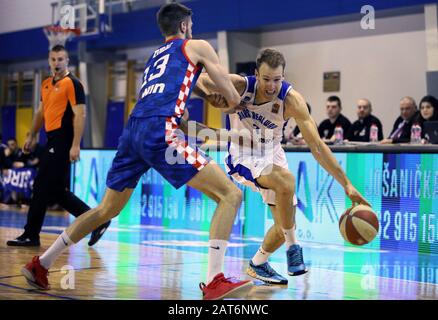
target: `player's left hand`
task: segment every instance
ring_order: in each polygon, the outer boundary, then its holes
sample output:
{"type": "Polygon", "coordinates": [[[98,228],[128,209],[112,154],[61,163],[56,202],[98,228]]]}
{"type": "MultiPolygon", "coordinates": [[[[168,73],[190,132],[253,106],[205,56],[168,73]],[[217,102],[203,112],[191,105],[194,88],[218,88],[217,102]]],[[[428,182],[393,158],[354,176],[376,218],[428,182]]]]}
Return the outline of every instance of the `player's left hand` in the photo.
{"type": "Polygon", "coordinates": [[[70,161],[73,162],[79,161],[80,157],[80,147],[78,146],[72,146],[70,150],[70,161]]]}
{"type": "Polygon", "coordinates": [[[213,93],[206,96],[207,100],[212,106],[213,106],[217,108],[223,108],[225,109],[229,107],[226,100],[221,94],[217,93],[213,93]]]}
{"type": "Polygon", "coordinates": [[[352,184],[348,184],[344,189],[346,194],[350,199],[353,202],[353,206],[359,203],[359,204],[363,204],[368,206],[371,207],[371,205],[361,194],[352,184]]]}
{"type": "Polygon", "coordinates": [[[207,100],[213,107],[221,109],[222,112],[227,114],[231,114],[241,110],[245,109],[246,106],[241,104],[234,106],[230,107],[227,102],[226,100],[221,94],[217,93],[213,93],[206,96],[207,100]]]}

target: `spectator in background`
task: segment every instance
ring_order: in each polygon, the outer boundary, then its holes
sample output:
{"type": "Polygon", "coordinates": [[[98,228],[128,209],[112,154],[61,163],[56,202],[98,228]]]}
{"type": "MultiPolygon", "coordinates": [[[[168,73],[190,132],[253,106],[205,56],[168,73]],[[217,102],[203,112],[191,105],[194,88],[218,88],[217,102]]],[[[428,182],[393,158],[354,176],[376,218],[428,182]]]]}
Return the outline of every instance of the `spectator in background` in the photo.
{"type": "Polygon", "coordinates": [[[411,130],[412,125],[418,117],[419,112],[418,111],[415,101],[412,97],[408,97],[408,96],[401,99],[400,104],[400,116],[396,120],[393,126],[393,128],[388,138],[381,141],[382,144],[401,143],[406,143],[410,142],[411,130]]]}
{"type": "Polygon", "coordinates": [[[383,140],[383,132],[382,125],[379,119],[371,114],[372,110],[371,102],[367,99],[363,98],[358,100],[357,105],[357,112],[358,120],[353,123],[350,130],[346,136],[347,140],[351,141],[370,142],[370,129],[373,124],[377,126],[378,130],[378,141],[383,140]]]}
{"type": "Polygon", "coordinates": [[[413,122],[418,122],[420,125],[422,129],[422,135],[423,143],[427,143],[427,138],[425,134],[424,125],[425,122],[430,121],[438,121],[438,101],[434,96],[428,95],[422,98],[419,105],[420,112],[417,119],[413,122]]]}
{"type": "MultiPolygon", "coordinates": [[[[18,146],[18,144],[15,138],[11,138],[7,140],[7,146],[5,150],[5,162],[4,169],[16,169],[23,168],[25,165],[24,160],[25,162],[25,157],[23,151],[18,146]]],[[[15,191],[10,191],[5,193],[4,199],[2,196],[2,202],[9,204],[16,204],[21,207],[22,200],[22,196],[19,192],[15,191]]],[[[3,175],[7,173],[4,172],[3,175]]]]}
{"type": "Polygon", "coordinates": [[[327,99],[326,106],[326,110],[328,118],[320,123],[318,130],[319,134],[323,141],[328,142],[333,142],[335,139],[334,135],[334,131],[336,127],[341,126],[345,135],[343,136],[347,135],[351,126],[351,122],[347,118],[341,114],[342,108],[341,101],[339,97],[335,96],[331,96],[327,99]]]}
{"type": "Polygon", "coordinates": [[[24,155],[22,151],[18,146],[18,144],[15,138],[10,138],[7,142],[7,148],[5,154],[6,155],[5,162],[5,168],[9,169],[14,168],[20,168],[24,167],[24,155]]]}

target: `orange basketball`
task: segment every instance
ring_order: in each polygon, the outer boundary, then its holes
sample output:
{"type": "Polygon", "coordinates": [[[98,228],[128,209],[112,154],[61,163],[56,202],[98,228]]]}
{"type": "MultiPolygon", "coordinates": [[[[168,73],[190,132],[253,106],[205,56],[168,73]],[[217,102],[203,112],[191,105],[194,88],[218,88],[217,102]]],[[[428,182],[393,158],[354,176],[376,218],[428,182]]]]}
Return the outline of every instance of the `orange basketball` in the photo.
{"type": "Polygon", "coordinates": [[[376,236],[379,230],[379,224],[377,216],[373,211],[371,207],[364,205],[358,205],[348,209],[340,218],[339,222],[339,226],[340,232],[345,241],[349,242],[355,245],[363,245],[368,243],[372,241],[376,236]]]}

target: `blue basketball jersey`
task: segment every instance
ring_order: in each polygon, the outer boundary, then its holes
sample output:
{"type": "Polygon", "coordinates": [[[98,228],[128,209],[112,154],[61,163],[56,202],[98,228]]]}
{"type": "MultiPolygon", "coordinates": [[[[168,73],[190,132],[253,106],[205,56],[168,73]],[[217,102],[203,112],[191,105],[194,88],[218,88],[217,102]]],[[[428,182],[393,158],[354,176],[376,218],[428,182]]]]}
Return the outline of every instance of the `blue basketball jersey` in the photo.
{"type": "Polygon", "coordinates": [[[130,117],[143,118],[157,116],[175,117],[179,118],[184,112],[185,105],[198,78],[202,70],[202,67],[194,65],[189,59],[184,50],[187,40],[176,38],[169,40],[155,51],[146,64],[138,100],[130,117]]]}

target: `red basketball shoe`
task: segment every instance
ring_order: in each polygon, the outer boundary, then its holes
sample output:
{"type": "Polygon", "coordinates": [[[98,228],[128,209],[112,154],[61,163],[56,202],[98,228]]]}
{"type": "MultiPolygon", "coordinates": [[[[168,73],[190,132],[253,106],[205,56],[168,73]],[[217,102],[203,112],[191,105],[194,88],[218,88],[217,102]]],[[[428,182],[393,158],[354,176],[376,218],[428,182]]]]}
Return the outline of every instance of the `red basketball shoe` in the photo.
{"type": "Polygon", "coordinates": [[[26,266],[21,269],[21,273],[26,279],[29,284],[34,287],[43,290],[47,290],[51,288],[48,282],[48,270],[43,267],[40,263],[39,257],[35,256],[30,263],[26,264],[26,266]]]}
{"type": "Polygon", "coordinates": [[[203,294],[203,300],[217,300],[222,299],[228,297],[241,298],[245,296],[251,289],[253,284],[251,280],[240,280],[233,278],[225,278],[223,273],[218,273],[214,278],[207,286],[205,283],[200,283],[200,288],[203,294]]]}

